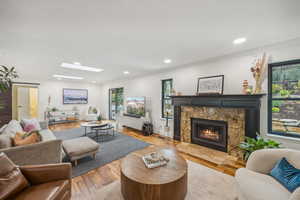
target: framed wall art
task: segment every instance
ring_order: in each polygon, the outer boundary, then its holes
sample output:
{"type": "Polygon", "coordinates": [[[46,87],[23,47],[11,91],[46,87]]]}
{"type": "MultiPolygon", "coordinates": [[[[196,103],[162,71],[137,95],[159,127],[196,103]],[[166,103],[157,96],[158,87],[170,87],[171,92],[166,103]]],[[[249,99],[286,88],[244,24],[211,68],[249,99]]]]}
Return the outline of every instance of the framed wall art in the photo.
{"type": "Polygon", "coordinates": [[[209,94],[222,95],[224,90],[224,75],[218,75],[214,76],[202,77],[198,78],[197,89],[197,95],[209,94]]]}
{"type": "Polygon", "coordinates": [[[70,89],[64,88],[63,91],[63,104],[87,104],[88,102],[88,90],[86,89],[70,89]]]}

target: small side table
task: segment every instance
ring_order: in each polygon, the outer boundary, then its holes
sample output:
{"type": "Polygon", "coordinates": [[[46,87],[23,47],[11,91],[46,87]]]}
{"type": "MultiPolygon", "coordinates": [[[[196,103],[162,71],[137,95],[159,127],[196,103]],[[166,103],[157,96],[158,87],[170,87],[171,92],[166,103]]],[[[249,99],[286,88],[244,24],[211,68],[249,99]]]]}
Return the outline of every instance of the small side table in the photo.
{"type": "Polygon", "coordinates": [[[153,125],[150,123],[144,123],[142,129],[142,131],[145,136],[149,136],[153,134],[153,125]]]}
{"type": "Polygon", "coordinates": [[[126,157],[122,159],[121,164],[121,190],[124,200],[184,200],[186,196],[187,192],[187,173],[188,175],[187,163],[184,158],[182,158],[176,150],[171,148],[153,147],[149,147],[144,149],[130,153],[126,157]],[[142,161],[142,157],[146,154],[157,151],[166,157],[171,160],[165,165],[157,168],[152,169],[148,169],[142,161]]]}

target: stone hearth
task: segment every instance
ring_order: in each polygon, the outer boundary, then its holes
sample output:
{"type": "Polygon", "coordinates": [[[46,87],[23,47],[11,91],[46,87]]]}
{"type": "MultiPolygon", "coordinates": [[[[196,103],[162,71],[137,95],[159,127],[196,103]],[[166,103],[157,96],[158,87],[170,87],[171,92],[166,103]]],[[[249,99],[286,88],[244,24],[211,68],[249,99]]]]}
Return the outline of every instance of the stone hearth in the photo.
{"type": "Polygon", "coordinates": [[[181,140],[182,142],[191,143],[191,118],[199,118],[203,119],[212,120],[226,121],[228,124],[228,142],[227,146],[228,154],[235,156],[240,157],[242,152],[237,148],[240,142],[244,141],[245,135],[245,110],[241,108],[228,108],[206,107],[186,106],[182,106],[181,111],[181,140]]]}

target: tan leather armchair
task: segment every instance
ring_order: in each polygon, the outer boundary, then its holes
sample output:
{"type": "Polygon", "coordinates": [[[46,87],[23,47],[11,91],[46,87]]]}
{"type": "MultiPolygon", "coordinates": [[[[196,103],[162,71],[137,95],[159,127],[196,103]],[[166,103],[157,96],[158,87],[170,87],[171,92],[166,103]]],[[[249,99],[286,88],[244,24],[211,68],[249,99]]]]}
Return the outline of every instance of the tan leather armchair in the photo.
{"type": "Polygon", "coordinates": [[[297,188],[292,194],[284,187],[272,177],[268,175],[278,161],[284,157],[296,168],[300,169],[300,151],[288,149],[264,149],[253,152],[250,156],[247,163],[246,168],[242,168],[237,171],[235,177],[237,183],[239,195],[239,200],[300,200],[300,188],[297,188]]]}
{"type": "Polygon", "coordinates": [[[22,166],[20,167],[15,165],[8,159],[5,154],[0,154],[0,164],[4,163],[0,168],[0,199],[29,200],[67,200],[71,198],[71,164],[67,163],[55,164],[42,165],[22,166]],[[10,162],[8,165],[2,161],[10,162]],[[9,173],[3,174],[4,171],[6,171],[9,173]]]}

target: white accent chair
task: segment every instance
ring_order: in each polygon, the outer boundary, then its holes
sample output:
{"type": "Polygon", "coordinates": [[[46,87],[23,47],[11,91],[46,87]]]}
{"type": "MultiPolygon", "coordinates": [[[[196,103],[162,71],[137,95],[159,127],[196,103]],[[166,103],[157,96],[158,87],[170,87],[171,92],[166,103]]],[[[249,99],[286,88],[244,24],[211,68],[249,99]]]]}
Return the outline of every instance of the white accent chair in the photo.
{"type": "Polygon", "coordinates": [[[87,121],[96,121],[98,120],[98,116],[100,115],[99,109],[95,107],[89,106],[89,107],[86,114],[85,119],[87,121]],[[97,112],[94,112],[94,108],[96,111],[97,112]]]}
{"type": "Polygon", "coordinates": [[[250,156],[246,165],[246,168],[242,168],[237,171],[235,177],[237,184],[239,195],[238,200],[300,200],[300,188],[297,188],[292,194],[284,187],[272,177],[268,175],[278,161],[284,157],[296,168],[300,169],[300,151],[288,149],[264,149],[253,152],[250,156]]]}

